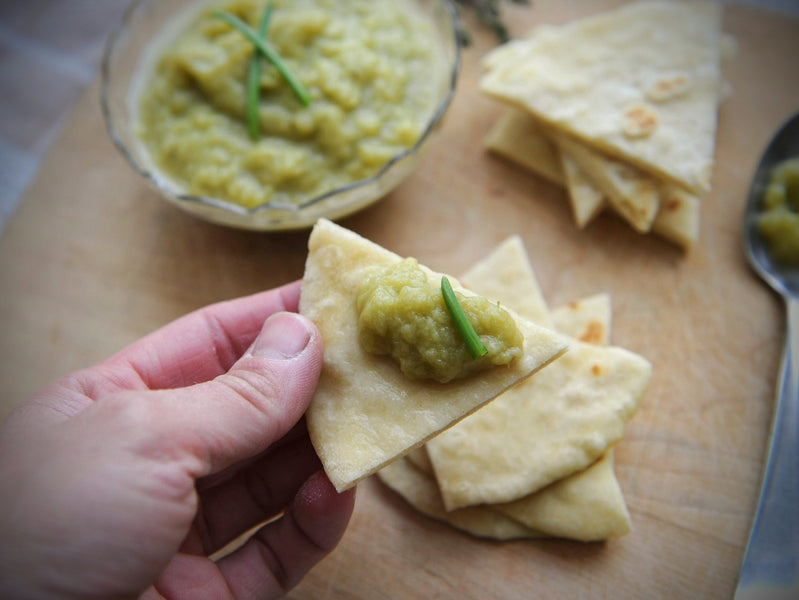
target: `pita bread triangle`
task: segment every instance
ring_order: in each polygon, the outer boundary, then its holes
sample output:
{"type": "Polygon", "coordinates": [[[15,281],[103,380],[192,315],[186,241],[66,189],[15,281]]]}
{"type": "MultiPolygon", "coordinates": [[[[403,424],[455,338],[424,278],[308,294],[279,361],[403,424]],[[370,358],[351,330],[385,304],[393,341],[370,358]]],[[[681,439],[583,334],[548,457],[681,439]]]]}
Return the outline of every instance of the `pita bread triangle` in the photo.
{"type": "Polygon", "coordinates": [[[423,514],[434,519],[445,522],[474,536],[500,540],[543,537],[545,535],[524,525],[515,519],[490,506],[467,507],[448,512],[444,506],[432,471],[420,468],[406,457],[392,463],[379,471],[378,475],[381,481],[405,499],[410,505],[423,514]]]}
{"type": "Polygon", "coordinates": [[[521,110],[512,109],[507,111],[495,124],[489,132],[484,141],[486,148],[493,153],[513,162],[533,172],[558,185],[566,184],[565,175],[558,158],[558,151],[554,144],[543,132],[539,123],[533,118],[521,110]]]}
{"type": "MultiPolygon", "coordinates": [[[[427,443],[427,449],[446,509],[451,510],[474,505],[510,502],[531,494],[563,478],[585,469],[622,438],[626,423],[637,410],[651,376],[651,364],[643,357],[619,347],[602,347],[574,340],[568,352],[534,377],[515,386],[485,407],[427,443]]],[[[504,270],[533,275],[530,268],[510,265],[507,253],[492,253],[463,277],[473,291],[487,296],[503,288],[494,283],[502,280],[504,270]],[[472,271],[493,275],[476,279],[471,276],[472,271]]],[[[515,293],[506,298],[493,295],[505,306],[514,307],[515,293]]]]}
{"type": "MultiPolygon", "coordinates": [[[[421,513],[476,536],[502,540],[523,538],[560,537],[585,541],[602,540],[627,534],[631,529],[631,520],[622,492],[613,470],[613,450],[609,450],[595,463],[528,496],[505,504],[485,504],[446,511],[427,449],[422,446],[378,472],[380,479],[421,513]]],[[[504,294],[525,300],[528,295],[536,296],[531,305],[511,306],[527,317],[540,316],[545,303],[543,297],[536,292],[538,285],[526,256],[518,254],[521,241],[516,235],[503,242],[483,261],[470,271],[470,279],[486,278],[503,280],[512,286],[511,279],[533,279],[519,282],[519,291],[504,294]],[[499,266],[502,272],[497,277],[484,269],[499,266]]],[[[552,310],[545,322],[554,322],[559,332],[600,345],[608,343],[612,317],[610,295],[597,294],[552,310]]]]}
{"type": "MultiPolygon", "coordinates": [[[[554,137],[562,156],[571,160],[590,182],[594,182],[601,195],[606,197],[612,208],[634,228],[641,233],[649,232],[659,208],[658,184],[648,175],[643,175],[641,171],[630,165],[607,157],[585,145],[560,133],[555,133],[554,137]]],[[[583,186],[588,184],[583,179],[583,186]]]]}
{"type": "MultiPolygon", "coordinates": [[[[567,338],[512,314],[524,338],[523,355],[510,364],[447,383],[407,379],[392,359],[366,353],[359,343],[356,298],[360,283],[365,275],[376,268],[383,268],[402,262],[402,257],[330,221],[320,219],[311,232],[299,309],[318,326],[325,344],[324,364],[317,389],[306,414],[309,435],[330,480],[339,491],[346,489],[440,433],[562,354],[568,347],[567,338]]],[[[439,286],[442,275],[424,267],[431,285],[439,286]]],[[[474,295],[462,288],[457,279],[450,277],[453,288],[464,295],[474,295]]]]}
{"type": "Polygon", "coordinates": [[[677,2],[638,2],[548,31],[547,35],[514,42],[510,49],[500,49],[497,56],[483,61],[489,70],[481,80],[481,89],[491,96],[521,107],[543,121],[608,153],[697,193],[709,190],[715,144],[718,99],[721,87],[721,4],[709,1],[677,2]]]}

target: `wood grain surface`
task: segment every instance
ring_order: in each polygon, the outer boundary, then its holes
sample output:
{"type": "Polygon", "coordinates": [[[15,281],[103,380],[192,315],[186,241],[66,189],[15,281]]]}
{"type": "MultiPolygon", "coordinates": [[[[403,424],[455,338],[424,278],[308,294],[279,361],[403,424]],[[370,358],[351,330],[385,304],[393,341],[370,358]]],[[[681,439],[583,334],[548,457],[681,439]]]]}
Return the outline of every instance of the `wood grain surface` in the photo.
{"type": "MultiPolygon", "coordinates": [[[[341,545],[288,596],[295,599],[461,598],[728,598],[733,590],[754,507],[767,439],[784,321],[780,301],[750,272],[743,255],[740,231],[743,203],[758,156],[777,127],[799,108],[798,20],[734,5],[725,8],[725,30],[738,38],[738,56],[724,67],[734,93],[721,107],[713,191],[703,203],[700,242],[687,253],[653,236],[641,236],[612,216],[603,216],[582,232],[574,227],[563,190],[484,152],[481,141],[503,108],[478,93],[479,57],[495,43],[472,23],[476,43],[463,52],[463,67],[455,100],[424,164],[390,196],[341,223],[402,255],[412,255],[437,270],[459,274],[511,233],[522,235],[549,303],[553,306],[601,291],[613,294],[613,342],[645,355],[655,365],[651,388],[616,452],[618,476],[632,515],[634,530],[628,537],[603,544],[584,544],[557,540],[498,543],[474,539],[419,515],[373,478],[360,485],[353,521],[341,545]]],[[[136,177],[110,142],[103,126],[96,84],[88,88],[0,240],[0,419],[31,393],[57,377],[100,360],[148,332],[197,307],[275,286],[302,276],[308,232],[267,234],[239,231],[204,223],[164,203],[136,177]]],[[[512,33],[520,35],[537,23],[558,23],[615,6],[620,2],[535,0],[531,8],[505,8],[512,33]]]]}

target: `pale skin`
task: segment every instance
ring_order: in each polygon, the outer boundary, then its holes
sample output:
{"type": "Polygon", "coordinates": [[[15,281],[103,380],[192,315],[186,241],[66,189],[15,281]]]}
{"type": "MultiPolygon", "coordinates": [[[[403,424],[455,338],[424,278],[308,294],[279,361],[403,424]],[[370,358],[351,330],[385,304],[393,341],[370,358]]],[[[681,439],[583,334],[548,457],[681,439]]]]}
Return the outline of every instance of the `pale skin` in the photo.
{"type": "Polygon", "coordinates": [[[340,542],[353,509],[354,490],[338,494],[326,476],[309,441],[303,418],[321,370],[323,347],[319,331],[298,313],[299,282],[273,290],[198,310],[145,337],[103,363],[60,379],[21,405],[0,429],[0,598],[129,600],[265,599],[281,597],[340,542]],[[276,516],[239,549],[221,558],[210,556],[243,533],[276,516]]]}

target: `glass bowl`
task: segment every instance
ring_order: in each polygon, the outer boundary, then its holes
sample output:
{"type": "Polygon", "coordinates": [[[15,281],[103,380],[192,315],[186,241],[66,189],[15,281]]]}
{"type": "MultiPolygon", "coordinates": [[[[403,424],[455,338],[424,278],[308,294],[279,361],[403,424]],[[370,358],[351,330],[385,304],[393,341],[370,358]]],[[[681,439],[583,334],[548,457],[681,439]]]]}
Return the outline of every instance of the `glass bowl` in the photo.
{"type": "Polygon", "coordinates": [[[456,9],[450,0],[413,0],[432,23],[444,55],[446,73],[436,91],[435,107],[418,140],[413,146],[395,155],[373,176],[332,189],[298,204],[270,202],[253,208],[247,208],[221,198],[190,194],[154,167],[135,131],[134,110],[136,78],[148,50],[167,25],[186,11],[197,7],[197,0],[137,0],[128,9],[120,27],[110,36],[103,56],[101,76],[101,106],[108,131],[114,143],[131,166],[167,201],[185,211],[208,221],[238,228],[263,231],[296,230],[310,227],[320,218],[337,219],[367,207],[385,196],[414,170],[438,128],[454,94],[460,67],[460,52],[456,9]]]}

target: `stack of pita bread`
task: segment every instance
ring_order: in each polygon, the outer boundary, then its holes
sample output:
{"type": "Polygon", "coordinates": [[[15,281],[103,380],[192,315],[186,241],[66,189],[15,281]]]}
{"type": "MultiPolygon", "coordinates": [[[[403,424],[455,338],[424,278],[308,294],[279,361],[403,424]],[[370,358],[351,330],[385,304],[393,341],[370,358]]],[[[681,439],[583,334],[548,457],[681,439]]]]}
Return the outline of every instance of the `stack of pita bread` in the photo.
{"type": "Polygon", "coordinates": [[[516,311],[519,315],[570,337],[569,350],[529,379],[524,380],[476,412],[429,440],[426,444],[380,470],[377,476],[419,511],[479,537],[498,539],[556,537],[595,542],[624,535],[631,530],[630,516],[613,468],[613,447],[621,440],[626,424],[638,408],[651,376],[651,365],[640,356],[619,347],[608,346],[611,309],[609,295],[599,294],[549,312],[520,238],[513,235],[460,279],[472,290],[516,311]]]}
{"type": "Polygon", "coordinates": [[[559,26],[540,25],[526,38],[512,41],[486,54],[480,90],[510,107],[485,140],[488,148],[567,188],[576,225],[584,227],[607,206],[640,233],[653,232],[687,249],[699,239],[700,198],[709,191],[714,159],[718,107],[722,91],[721,58],[729,39],[721,35],[722,8],[719,2],[654,0],[626,4],[620,8],[559,26]]]}
{"type": "MultiPolygon", "coordinates": [[[[339,491],[347,489],[451,426],[562,355],[570,345],[567,338],[504,307],[524,337],[522,356],[508,365],[487,370],[470,377],[443,383],[431,380],[412,380],[406,377],[392,359],[366,352],[359,341],[359,318],[357,295],[360,284],[370,273],[398,264],[404,258],[353,232],[322,218],[311,232],[300,301],[300,312],[317,324],[325,344],[324,362],[318,385],[306,414],[309,435],[330,480],[339,491]]],[[[432,287],[439,288],[442,275],[420,264],[432,287]]],[[[475,295],[475,291],[466,290],[456,278],[449,276],[452,287],[461,295],[475,295]]]]}
{"type": "MultiPolygon", "coordinates": [[[[300,301],[300,312],[315,322],[325,342],[325,356],[320,379],[306,414],[309,436],[329,478],[340,492],[375,473],[423,513],[445,520],[476,535],[499,538],[554,536],[590,541],[622,535],[630,530],[629,514],[614,474],[612,451],[641,401],[651,376],[651,363],[631,351],[607,345],[610,325],[610,298],[602,294],[554,311],[548,309],[519,236],[510,237],[460,279],[449,276],[453,288],[462,295],[479,295],[498,303],[512,317],[524,337],[523,355],[512,363],[446,383],[406,378],[392,359],[366,352],[359,342],[357,296],[360,282],[376,269],[386,269],[404,258],[330,221],[320,219],[311,232],[300,301]]],[[[420,264],[432,286],[439,286],[442,275],[420,264]]]]}

